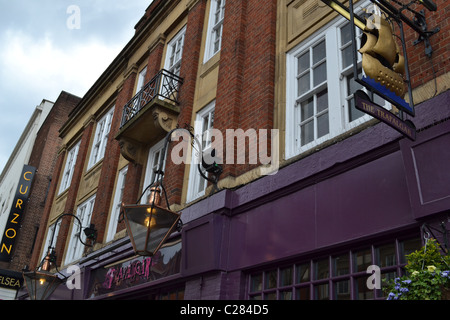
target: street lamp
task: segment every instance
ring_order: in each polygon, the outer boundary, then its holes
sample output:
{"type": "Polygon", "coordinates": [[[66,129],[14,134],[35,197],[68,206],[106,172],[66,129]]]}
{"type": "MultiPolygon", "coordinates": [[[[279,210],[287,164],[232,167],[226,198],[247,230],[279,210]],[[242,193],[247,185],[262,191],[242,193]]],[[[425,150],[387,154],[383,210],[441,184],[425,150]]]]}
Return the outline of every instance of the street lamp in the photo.
{"type": "MultiPolygon", "coordinates": [[[[163,183],[164,173],[162,169],[166,158],[166,152],[172,133],[177,130],[187,131],[197,146],[202,146],[191,131],[184,128],[177,128],[172,130],[166,135],[164,147],[162,151],[163,158],[155,172],[154,179],[149,186],[147,186],[139,198],[136,204],[132,204],[128,205],[122,204],[121,213],[125,221],[126,228],[132,244],[135,254],[143,256],[153,256],[164,243],[171,233],[176,230],[180,231],[182,226],[181,214],[171,211],[166,192],[163,183]],[[147,190],[151,190],[146,204],[139,204],[140,200],[147,190]],[[161,202],[161,192],[163,193],[166,204],[166,208],[162,207],[161,202]]],[[[222,170],[221,166],[214,162],[211,164],[205,162],[200,147],[198,151],[198,156],[203,160],[198,162],[198,169],[202,177],[216,185],[222,170]],[[212,174],[214,178],[209,178],[206,174],[212,174]],[[202,167],[207,173],[202,173],[202,167]]],[[[214,152],[210,153],[214,158],[214,152]]],[[[123,221],[120,217],[118,221],[123,221]]]]}
{"type": "MultiPolygon", "coordinates": [[[[28,266],[24,267],[23,274],[24,282],[30,298],[32,300],[46,300],[55,291],[58,286],[66,281],[67,277],[60,273],[56,264],[56,254],[55,250],[52,246],[56,228],[56,226],[53,231],[47,254],[38,266],[32,271],[28,270],[28,266]],[[57,272],[64,276],[61,278],[56,274],[49,272],[54,266],[57,272]]],[[[92,224],[88,227],[84,228],[84,233],[88,239],[95,241],[97,236],[97,232],[94,225],[92,224]]],[[[82,227],[81,222],[78,217],[72,214],[61,214],[55,222],[55,227],[60,220],[65,216],[75,217],[79,224],[80,230],[82,227]]],[[[92,246],[92,245],[85,243],[79,236],[78,239],[84,246],[92,246]]]]}
{"type": "Polygon", "coordinates": [[[56,256],[54,250],[50,249],[48,253],[41,263],[41,269],[36,268],[36,270],[32,271],[28,271],[26,268],[23,272],[24,281],[30,298],[32,300],[46,300],[65,279],[61,279],[56,275],[50,272],[51,268],[56,261],[56,256]]]}
{"type": "Polygon", "coordinates": [[[142,256],[151,256],[155,254],[168,237],[176,228],[180,229],[180,214],[174,212],[162,207],[160,203],[161,196],[160,195],[161,190],[159,186],[155,186],[150,189],[150,195],[148,200],[148,204],[142,204],[122,205],[126,225],[135,253],[142,256]]]}

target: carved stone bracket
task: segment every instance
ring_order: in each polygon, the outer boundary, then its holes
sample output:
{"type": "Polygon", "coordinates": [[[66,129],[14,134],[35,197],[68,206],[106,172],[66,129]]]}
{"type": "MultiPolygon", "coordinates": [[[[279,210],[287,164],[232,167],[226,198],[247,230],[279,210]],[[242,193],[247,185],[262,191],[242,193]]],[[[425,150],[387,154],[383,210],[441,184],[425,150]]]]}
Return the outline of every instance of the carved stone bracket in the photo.
{"type": "Polygon", "coordinates": [[[155,126],[165,131],[165,132],[169,132],[176,127],[177,121],[177,115],[175,112],[167,111],[167,109],[164,109],[158,106],[157,106],[153,109],[152,114],[155,126]]]}
{"type": "Polygon", "coordinates": [[[140,154],[141,144],[134,140],[125,138],[126,137],[122,137],[120,138],[119,139],[119,145],[121,152],[122,156],[129,161],[135,163],[140,163],[140,154]]]}
{"type": "Polygon", "coordinates": [[[165,136],[169,132],[176,127],[179,111],[179,107],[158,98],[151,101],[145,106],[127,123],[121,128],[115,138],[119,143],[122,156],[130,162],[142,164],[146,161],[145,156],[147,149],[165,136]]]}

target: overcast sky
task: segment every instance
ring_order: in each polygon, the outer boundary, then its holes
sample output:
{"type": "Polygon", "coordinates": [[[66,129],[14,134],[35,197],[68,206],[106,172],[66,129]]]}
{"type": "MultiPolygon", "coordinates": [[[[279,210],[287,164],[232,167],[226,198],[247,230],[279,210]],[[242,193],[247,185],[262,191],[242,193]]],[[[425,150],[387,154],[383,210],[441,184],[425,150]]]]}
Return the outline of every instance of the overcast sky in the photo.
{"type": "Polygon", "coordinates": [[[144,14],[151,0],[0,0],[0,168],[1,172],[35,108],[44,99],[54,102],[62,90],[82,97],[135,33],[134,26],[144,14]]]}

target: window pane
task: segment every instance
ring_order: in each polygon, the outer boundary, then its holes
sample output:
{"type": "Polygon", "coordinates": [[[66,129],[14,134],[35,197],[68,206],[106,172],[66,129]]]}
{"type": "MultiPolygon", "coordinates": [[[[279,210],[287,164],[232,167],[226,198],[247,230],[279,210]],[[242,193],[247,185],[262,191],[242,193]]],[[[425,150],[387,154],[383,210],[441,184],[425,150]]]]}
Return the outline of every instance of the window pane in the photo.
{"type": "Polygon", "coordinates": [[[317,300],[328,300],[329,298],[329,286],[327,282],[326,284],[324,284],[318,285],[314,287],[314,298],[317,300]]]}
{"type": "Polygon", "coordinates": [[[307,100],[302,102],[301,105],[301,120],[302,122],[310,118],[314,115],[314,102],[313,97],[312,97],[307,100]]]}
{"type": "Polygon", "coordinates": [[[385,245],[378,248],[377,249],[377,261],[379,266],[382,267],[392,266],[396,264],[395,251],[395,244],[393,243],[391,244],[385,245]]]}
{"type": "Polygon", "coordinates": [[[329,121],[328,112],[318,117],[317,122],[318,120],[318,134],[317,132],[318,138],[319,138],[329,133],[329,121]]]}
{"type": "Polygon", "coordinates": [[[341,281],[337,281],[334,285],[335,300],[349,300],[351,299],[350,288],[350,280],[345,280],[341,281]]]}
{"type": "Polygon", "coordinates": [[[306,282],[310,281],[310,263],[304,263],[306,264],[297,265],[296,268],[296,283],[299,283],[306,282]]]}
{"type": "Polygon", "coordinates": [[[325,260],[321,260],[314,263],[315,269],[314,268],[315,273],[315,277],[314,275],[315,280],[324,279],[328,278],[329,276],[329,263],[328,259],[323,259],[325,260]]]}
{"type": "Polygon", "coordinates": [[[261,295],[253,295],[255,296],[250,296],[250,300],[262,300],[262,299],[261,295]]]}
{"type": "Polygon", "coordinates": [[[351,41],[351,28],[349,23],[346,24],[346,25],[341,28],[341,46],[346,44],[347,43],[351,41]]]}
{"type": "Polygon", "coordinates": [[[317,94],[317,112],[319,113],[324,110],[328,108],[328,98],[327,89],[326,89],[321,92],[317,94]]]}
{"type": "Polygon", "coordinates": [[[262,288],[262,274],[256,274],[258,275],[253,275],[251,276],[250,287],[250,292],[260,291],[262,288]]]}
{"type": "Polygon", "coordinates": [[[356,272],[367,271],[367,267],[371,265],[372,265],[371,249],[366,249],[368,250],[365,250],[354,253],[353,257],[354,261],[353,260],[354,266],[354,271],[356,272]]]}
{"type": "Polygon", "coordinates": [[[377,290],[377,295],[380,296],[385,296],[383,295],[384,291],[385,286],[386,288],[387,283],[393,280],[397,277],[397,273],[394,271],[390,272],[381,274],[381,290],[377,290]]]}
{"type": "Polygon", "coordinates": [[[357,83],[353,78],[353,73],[350,74],[350,75],[346,77],[347,83],[347,96],[349,96],[356,92],[356,91],[361,89],[363,88],[361,84],[357,83]]]}
{"type": "Polygon", "coordinates": [[[326,50],[325,41],[323,41],[313,48],[313,64],[315,64],[325,58],[326,54],[326,50]]]}
{"type": "Polygon", "coordinates": [[[304,145],[314,140],[314,123],[313,121],[309,121],[308,123],[301,125],[301,145],[304,145]]]}
{"type": "Polygon", "coordinates": [[[276,292],[270,292],[272,293],[268,293],[264,294],[264,300],[276,300],[276,292]]]}
{"type": "Polygon", "coordinates": [[[281,291],[279,294],[279,300],[291,300],[293,299],[292,290],[288,290],[290,291],[281,291]]]}
{"type": "Polygon", "coordinates": [[[400,263],[407,263],[407,259],[406,256],[422,247],[422,242],[420,238],[417,238],[405,241],[404,241],[400,243],[400,263]]]}
{"type": "Polygon", "coordinates": [[[348,100],[349,108],[349,122],[351,122],[365,115],[366,114],[355,107],[355,103],[353,98],[352,98],[348,100]]]}
{"type": "Polygon", "coordinates": [[[309,51],[308,52],[302,55],[298,58],[298,74],[300,74],[307,70],[310,66],[310,62],[309,51]]]}
{"type": "Polygon", "coordinates": [[[299,96],[303,94],[308,91],[309,91],[310,87],[310,73],[308,72],[302,76],[298,79],[298,96],[299,96]]]}
{"type": "Polygon", "coordinates": [[[298,288],[296,290],[296,299],[299,300],[310,300],[310,287],[308,286],[304,287],[298,288]]]}
{"type": "Polygon", "coordinates": [[[290,285],[294,282],[292,280],[293,276],[293,272],[292,267],[288,267],[290,268],[287,268],[280,270],[280,286],[285,286],[290,285]]]}
{"type": "Polygon", "coordinates": [[[342,67],[345,68],[353,64],[353,50],[352,46],[347,46],[346,48],[342,49],[342,67]]]}
{"type": "Polygon", "coordinates": [[[314,74],[313,72],[314,77],[314,81],[313,85],[316,86],[327,80],[327,77],[326,62],[321,63],[321,64],[314,68],[314,74]]]}
{"type": "Polygon", "coordinates": [[[360,277],[362,278],[357,278],[355,282],[355,295],[356,299],[360,300],[373,299],[374,295],[373,294],[373,290],[370,290],[367,286],[366,281],[367,283],[367,278],[365,277],[360,277]]]}
{"type": "Polygon", "coordinates": [[[373,98],[375,103],[381,106],[384,106],[386,103],[386,101],[381,97],[375,94],[374,93],[374,98],[373,98]]]}
{"type": "Polygon", "coordinates": [[[265,289],[269,289],[274,288],[277,286],[277,272],[276,270],[272,270],[274,271],[266,272],[265,277],[265,289]]]}
{"type": "Polygon", "coordinates": [[[349,265],[350,267],[349,255],[347,254],[345,254],[334,258],[334,270],[333,275],[336,276],[349,274],[349,265]]]}

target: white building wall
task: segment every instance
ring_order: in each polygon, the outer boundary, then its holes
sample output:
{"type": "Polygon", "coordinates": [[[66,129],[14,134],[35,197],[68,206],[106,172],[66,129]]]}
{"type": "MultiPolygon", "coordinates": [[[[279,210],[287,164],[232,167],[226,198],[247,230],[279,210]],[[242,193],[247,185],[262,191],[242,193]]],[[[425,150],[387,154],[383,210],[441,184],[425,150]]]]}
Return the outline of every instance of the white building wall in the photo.
{"type": "Polygon", "coordinates": [[[11,209],[21,173],[24,165],[28,164],[35,141],[38,130],[39,130],[53,106],[52,102],[44,100],[35,109],[6,164],[0,176],[0,242],[11,209]]]}

